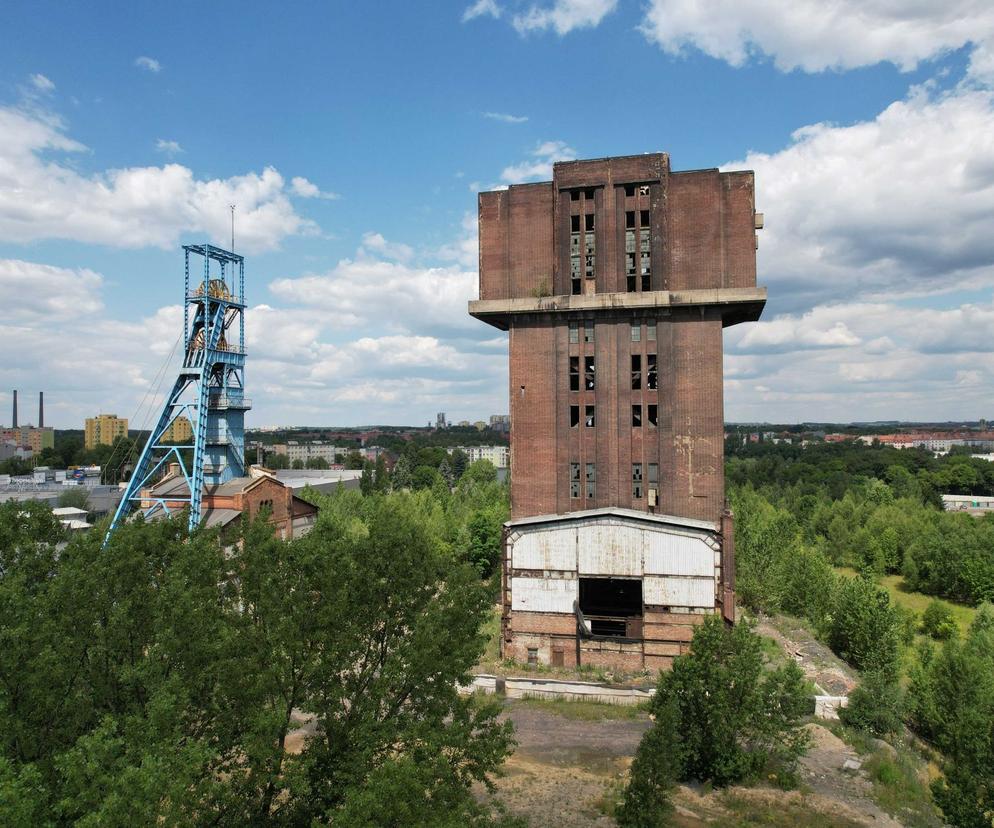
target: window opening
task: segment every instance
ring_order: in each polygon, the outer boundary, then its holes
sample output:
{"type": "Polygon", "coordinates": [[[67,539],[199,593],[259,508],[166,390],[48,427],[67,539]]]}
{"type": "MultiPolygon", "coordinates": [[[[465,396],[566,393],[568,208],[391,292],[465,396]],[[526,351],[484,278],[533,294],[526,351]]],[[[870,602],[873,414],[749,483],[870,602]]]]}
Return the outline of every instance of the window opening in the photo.
{"type": "Polygon", "coordinates": [[[586,497],[589,499],[593,499],[596,494],[596,472],[594,463],[586,463],[586,497]]]}
{"type": "Polygon", "coordinates": [[[638,322],[633,322],[631,325],[631,342],[639,342],[641,338],[640,336],[641,332],[641,324],[638,322]]]}
{"type": "Polygon", "coordinates": [[[531,665],[538,665],[538,648],[530,647],[527,650],[527,663],[531,665]]]}
{"type": "Polygon", "coordinates": [[[633,197],[635,194],[635,184],[625,185],[625,193],[626,197],[633,197]]]}
{"type": "Polygon", "coordinates": [[[578,343],[578,322],[574,321],[569,321],[569,343],[578,343]]]}
{"type": "Polygon", "coordinates": [[[594,214],[585,214],[585,231],[590,232],[594,231],[594,214]]]}
{"type": "Polygon", "coordinates": [[[590,428],[595,427],[595,406],[591,405],[587,405],[585,408],[585,427],[590,428]]]}
{"type": "Polygon", "coordinates": [[[584,190],[584,198],[587,200],[594,200],[594,188],[584,190]]]}
{"type": "Polygon", "coordinates": [[[648,404],[647,408],[648,412],[647,416],[649,424],[653,427],[658,427],[658,404],[648,404]]]}
{"type": "Polygon", "coordinates": [[[592,356],[586,356],[584,359],[584,384],[585,390],[595,390],[595,358],[592,356]]]}
{"type": "Polygon", "coordinates": [[[630,229],[634,229],[635,225],[635,211],[626,211],[625,215],[626,217],[626,228],[630,229]]]}
{"type": "Polygon", "coordinates": [[[571,215],[571,232],[579,232],[580,228],[580,215],[571,215]]]}
{"type": "Polygon", "coordinates": [[[582,275],[581,256],[581,235],[579,231],[579,216],[571,216],[570,255],[570,263],[571,295],[579,295],[581,292],[582,275]]]}
{"type": "Polygon", "coordinates": [[[637,354],[633,354],[631,357],[631,386],[632,390],[641,390],[641,355],[637,354]]]}
{"type": "Polygon", "coordinates": [[[658,484],[658,463],[648,463],[648,482],[651,484],[658,484]]]}
{"type": "Polygon", "coordinates": [[[592,321],[585,321],[584,326],[584,343],[592,343],[594,340],[594,325],[592,321]]]}
{"type": "Polygon", "coordinates": [[[647,332],[647,341],[656,341],[657,331],[657,326],[655,322],[650,322],[646,324],[647,332]]]}
{"type": "Polygon", "coordinates": [[[571,498],[580,498],[580,462],[570,462],[570,494],[571,498]]]}
{"type": "Polygon", "coordinates": [[[643,608],[642,579],[607,578],[581,578],[579,580],[579,607],[591,629],[592,634],[602,636],[641,638],[641,633],[643,608]]]}
{"type": "Polygon", "coordinates": [[[642,411],[641,404],[635,404],[631,406],[632,416],[632,428],[640,428],[642,425],[642,411]]]}
{"type": "Polygon", "coordinates": [[[649,185],[645,184],[638,186],[638,192],[639,196],[648,196],[650,191],[649,185]]]}
{"type": "Polygon", "coordinates": [[[658,382],[657,361],[657,354],[647,354],[647,388],[651,390],[656,390],[658,382]]]}
{"type": "Polygon", "coordinates": [[[569,405],[570,423],[570,428],[579,426],[580,416],[580,409],[579,405],[569,405]]]}
{"type": "Polygon", "coordinates": [[[570,201],[579,201],[580,197],[580,190],[571,190],[570,193],[570,201]]]}
{"type": "Polygon", "coordinates": [[[632,495],[634,499],[641,499],[643,495],[643,486],[642,463],[634,463],[632,466],[632,495]]]}
{"type": "Polygon", "coordinates": [[[648,228],[650,225],[650,210],[639,210],[640,226],[642,228],[648,228]]]}
{"type": "Polygon", "coordinates": [[[579,356],[569,356],[569,387],[570,391],[579,391],[579,356]]]}

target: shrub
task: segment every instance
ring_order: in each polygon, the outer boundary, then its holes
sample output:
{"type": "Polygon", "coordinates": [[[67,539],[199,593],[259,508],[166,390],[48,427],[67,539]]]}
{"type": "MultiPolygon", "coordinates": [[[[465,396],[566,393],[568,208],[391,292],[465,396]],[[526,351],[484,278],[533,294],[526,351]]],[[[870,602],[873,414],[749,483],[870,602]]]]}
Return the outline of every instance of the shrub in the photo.
{"type": "Polygon", "coordinates": [[[850,693],[848,706],[840,709],[839,714],[843,724],[876,736],[882,736],[896,731],[900,728],[903,705],[900,687],[893,677],[881,671],[872,671],[864,674],[862,682],[850,693]]]}
{"type": "Polygon", "coordinates": [[[950,607],[941,601],[933,600],[926,608],[922,616],[921,628],[923,633],[936,640],[946,640],[958,635],[958,628],[950,607]]]}
{"type": "Polygon", "coordinates": [[[621,801],[614,815],[620,828],[662,828],[668,824],[668,818],[672,808],[670,794],[682,769],[682,747],[679,726],[680,708],[676,696],[670,696],[664,703],[656,707],[655,724],[644,736],[632,764],[629,783],[623,793],[621,801]]]}
{"type": "Polygon", "coordinates": [[[800,668],[792,661],[773,671],[765,670],[761,641],[747,621],[728,628],[717,616],[708,616],[695,632],[690,653],[675,659],[671,672],[661,674],[652,706],[657,722],[640,743],[625,799],[626,826],[658,825],[635,815],[645,813],[649,803],[658,801],[669,777],[681,780],[695,779],[725,785],[754,777],[771,765],[778,765],[789,775],[807,744],[807,735],[798,724],[811,706],[800,668]]]}

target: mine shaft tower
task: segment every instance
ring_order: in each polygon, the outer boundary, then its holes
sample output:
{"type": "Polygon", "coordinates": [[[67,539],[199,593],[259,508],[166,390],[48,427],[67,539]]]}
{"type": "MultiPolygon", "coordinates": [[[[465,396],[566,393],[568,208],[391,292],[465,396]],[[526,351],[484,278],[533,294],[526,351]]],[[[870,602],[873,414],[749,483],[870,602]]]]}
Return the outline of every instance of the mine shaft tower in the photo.
{"type": "MultiPolygon", "coordinates": [[[[171,510],[164,500],[148,496],[148,489],[163,476],[170,464],[177,464],[188,485],[189,527],[191,531],[199,525],[202,514],[202,499],[205,486],[219,485],[246,474],[244,455],[244,412],[252,407],[245,395],[244,257],[208,244],[184,246],[184,282],[183,363],[141,454],[109,529],[107,538],[136,505],[148,517],[171,510]],[[172,422],[185,415],[192,424],[192,445],[168,445],[162,441],[172,422]]],[[[170,495],[170,503],[175,510],[176,497],[170,495]]]]}

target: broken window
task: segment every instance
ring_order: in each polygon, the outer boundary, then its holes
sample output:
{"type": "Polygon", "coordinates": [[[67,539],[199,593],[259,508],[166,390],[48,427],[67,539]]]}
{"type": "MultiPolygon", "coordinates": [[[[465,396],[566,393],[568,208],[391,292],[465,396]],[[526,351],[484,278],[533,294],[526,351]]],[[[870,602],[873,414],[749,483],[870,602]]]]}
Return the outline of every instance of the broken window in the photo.
{"type": "Polygon", "coordinates": [[[632,427],[636,428],[640,428],[642,424],[642,411],[641,404],[635,404],[631,406],[632,416],[632,427]]]}
{"type": "Polygon", "coordinates": [[[580,416],[580,409],[579,405],[569,405],[570,423],[570,428],[579,426],[580,416]]]}
{"type": "Polygon", "coordinates": [[[643,184],[638,186],[638,192],[639,196],[649,196],[650,188],[648,184],[643,184]]]}
{"type": "Polygon", "coordinates": [[[584,321],[584,343],[592,343],[594,340],[594,325],[592,321],[584,321]]]}
{"type": "Polygon", "coordinates": [[[580,228],[580,215],[571,215],[571,232],[579,232],[580,228]]]}
{"type": "Polygon", "coordinates": [[[631,386],[632,390],[641,390],[641,355],[637,354],[633,354],[631,357],[631,386]]]}
{"type": "Polygon", "coordinates": [[[594,188],[584,190],[584,198],[587,200],[594,200],[594,188]]]}
{"type": "Polygon", "coordinates": [[[635,184],[629,184],[625,186],[625,197],[633,197],[635,194],[635,184]]]}
{"type": "Polygon", "coordinates": [[[658,483],[658,463],[648,463],[648,481],[650,485],[654,485],[658,483]]]}
{"type": "Polygon", "coordinates": [[[630,253],[626,253],[626,272],[627,292],[634,292],[636,289],[636,275],[635,252],[630,253]]]}
{"type": "Polygon", "coordinates": [[[573,224],[573,230],[570,237],[570,265],[571,293],[578,296],[581,292],[582,277],[581,254],[581,235],[579,231],[579,216],[571,217],[573,224]]]}
{"type": "Polygon", "coordinates": [[[579,580],[579,607],[593,635],[626,638],[640,638],[643,609],[642,579],[622,578],[581,578],[579,580]]]}
{"type": "Polygon", "coordinates": [[[647,416],[648,421],[651,426],[656,427],[658,426],[658,404],[648,404],[647,409],[648,409],[647,416]]]}
{"type": "Polygon", "coordinates": [[[641,499],[643,495],[643,486],[642,463],[634,463],[632,466],[632,493],[633,499],[641,499]]]}
{"type": "Polygon", "coordinates": [[[649,218],[650,214],[649,210],[639,210],[640,226],[642,228],[648,228],[650,225],[650,220],[649,218]]]}
{"type": "Polygon", "coordinates": [[[656,390],[658,382],[657,363],[657,354],[647,354],[647,388],[650,390],[656,390]]]}
{"type": "Polygon", "coordinates": [[[580,197],[580,190],[571,190],[570,193],[570,201],[579,201],[580,197]]]}
{"type": "Polygon", "coordinates": [[[581,489],[580,472],[580,466],[579,462],[570,462],[570,494],[571,498],[579,498],[581,489]]]}
{"type": "Polygon", "coordinates": [[[640,254],[641,291],[651,291],[651,274],[650,253],[644,252],[640,254]]]}
{"type": "Polygon", "coordinates": [[[635,211],[626,211],[626,228],[631,229],[635,228],[635,211]]]}
{"type": "Polygon", "coordinates": [[[585,427],[590,428],[595,427],[595,406],[591,405],[587,405],[585,408],[585,427]]]}
{"type": "Polygon", "coordinates": [[[584,359],[584,389],[589,391],[595,389],[595,358],[592,356],[586,356],[584,359]]]}
{"type": "Polygon", "coordinates": [[[570,391],[579,391],[579,357],[575,356],[569,356],[569,387],[570,391]]]}
{"type": "Polygon", "coordinates": [[[579,328],[578,322],[574,321],[569,321],[569,343],[578,343],[578,326],[579,328]]]}
{"type": "Polygon", "coordinates": [[[631,342],[639,342],[641,338],[641,324],[638,322],[633,322],[631,325],[631,342]]]}
{"type": "Polygon", "coordinates": [[[594,214],[585,214],[585,231],[590,232],[594,232],[594,214]]]}
{"type": "Polygon", "coordinates": [[[586,496],[589,500],[595,498],[596,492],[596,478],[595,463],[586,463],[586,496]]]}

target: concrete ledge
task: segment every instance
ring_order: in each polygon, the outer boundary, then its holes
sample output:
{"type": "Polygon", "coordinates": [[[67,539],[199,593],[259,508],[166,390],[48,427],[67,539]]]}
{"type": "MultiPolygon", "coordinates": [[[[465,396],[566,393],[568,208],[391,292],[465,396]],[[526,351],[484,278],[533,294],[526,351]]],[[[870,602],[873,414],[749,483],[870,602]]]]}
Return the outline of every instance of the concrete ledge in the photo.
{"type": "Polygon", "coordinates": [[[506,330],[513,315],[572,312],[637,311],[666,309],[721,308],[727,316],[726,325],[758,320],[767,300],[767,289],[762,287],[750,287],[626,293],[605,293],[589,295],[564,295],[469,301],[469,314],[480,320],[506,330]]]}
{"type": "MultiPolygon", "coordinates": [[[[656,692],[654,687],[632,686],[551,678],[546,679],[526,677],[501,677],[489,674],[473,675],[471,684],[459,687],[459,692],[465,695],[475,692],[500,695],[511,699],[532,697],[533,698],[562,699],[624,705],[636,705],[651,698],[656,692]]],[[[848,705],[848,696],[815,695],[814,700],[814,718],[826,720],[838,720],[838,709],[848,705]]]]}

